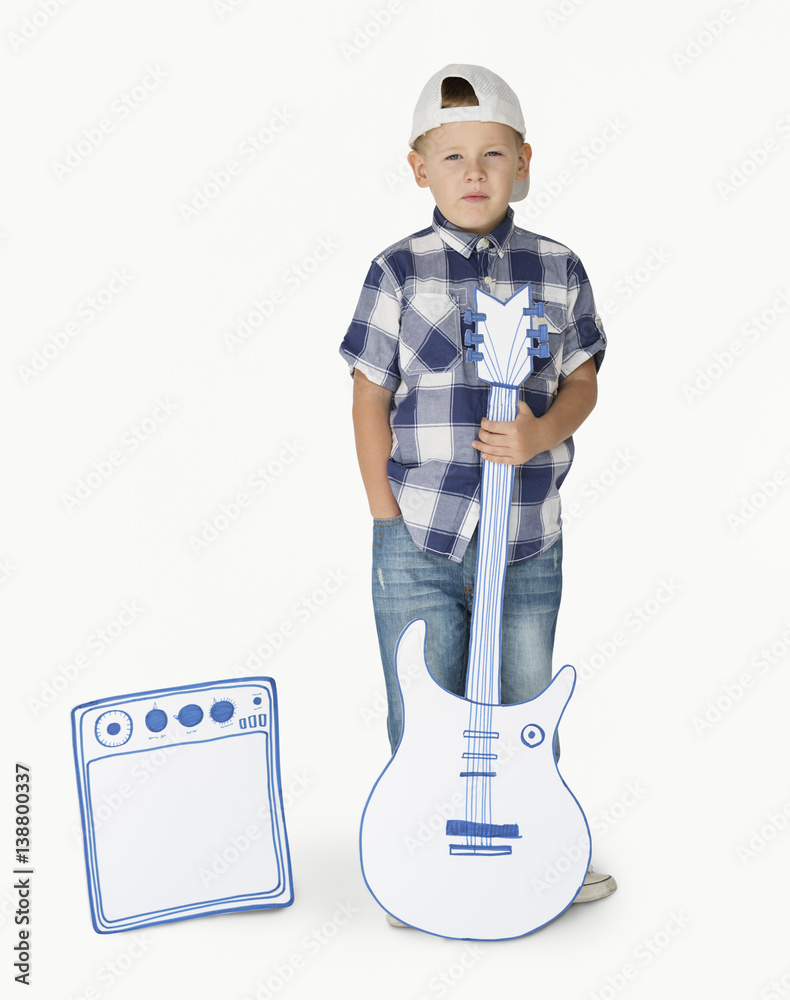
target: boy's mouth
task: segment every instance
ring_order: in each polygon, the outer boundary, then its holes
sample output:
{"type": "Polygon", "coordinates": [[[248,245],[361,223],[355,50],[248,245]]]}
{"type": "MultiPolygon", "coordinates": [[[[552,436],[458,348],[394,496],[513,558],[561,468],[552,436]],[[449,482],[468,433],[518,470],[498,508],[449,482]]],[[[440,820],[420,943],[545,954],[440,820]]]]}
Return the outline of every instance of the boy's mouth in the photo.
{"type": "Polygon", "coordinates": [[[488,196],[480,192],[471,192],[464,196],[462,200],[465,200],[469,202],[476,202],[486,200],[488,196]]]}

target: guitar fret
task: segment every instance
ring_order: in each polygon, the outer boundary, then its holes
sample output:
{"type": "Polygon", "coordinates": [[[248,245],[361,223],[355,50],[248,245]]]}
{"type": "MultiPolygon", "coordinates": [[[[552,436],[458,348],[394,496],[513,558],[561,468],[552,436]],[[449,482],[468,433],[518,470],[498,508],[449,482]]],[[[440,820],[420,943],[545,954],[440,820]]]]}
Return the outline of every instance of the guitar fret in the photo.
{"type": "Polygon", "coordinates": [[[479,730],[465,730],[462,735],[466,738],[484,738],[498,739],[500,735],[498,732],[479,730]]]}

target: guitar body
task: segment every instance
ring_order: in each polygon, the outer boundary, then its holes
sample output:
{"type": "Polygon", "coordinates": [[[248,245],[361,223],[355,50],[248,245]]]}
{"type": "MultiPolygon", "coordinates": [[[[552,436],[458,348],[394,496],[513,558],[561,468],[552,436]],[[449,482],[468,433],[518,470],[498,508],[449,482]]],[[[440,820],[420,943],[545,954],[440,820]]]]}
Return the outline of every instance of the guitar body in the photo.
{"type": "Polygon", "coordinates": [[[583,883],[590,861],[590,834],[583,810],[559,774],[552,751],[556,728],[575,684],[575,671],[566,665],[539,696],[522,704],[485,706],[487,725],[494,734],[487,767],[492,804],[491,822],[474,826],[466,816],[470,767],[481,766],[468,760],[470,701],[448,693],[431,678],[424,657],[426,622],[417,619],[403,631],[395,655],[404,710],[404,731],[396,752],[374,786],[363,813],[360,840],[363,874],[371,892],[383,908],[408,925],[443,937],[491,940],[523,936],[551,921],[572,903],[583,883]]]}

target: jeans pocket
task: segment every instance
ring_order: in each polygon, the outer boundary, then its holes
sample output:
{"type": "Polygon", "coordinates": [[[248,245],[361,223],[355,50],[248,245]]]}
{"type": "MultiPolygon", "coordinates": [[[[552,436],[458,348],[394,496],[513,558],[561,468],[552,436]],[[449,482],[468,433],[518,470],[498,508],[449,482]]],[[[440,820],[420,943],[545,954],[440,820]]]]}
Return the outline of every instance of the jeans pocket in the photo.
{"type": "Polygon", "coordinates": [[[381,547],[383,543],[383,532],[387,530],[400,526],[403,522],[403,515],[401,514],[396,517],[383,519],[373,518],[373,547],[381,547]]]}

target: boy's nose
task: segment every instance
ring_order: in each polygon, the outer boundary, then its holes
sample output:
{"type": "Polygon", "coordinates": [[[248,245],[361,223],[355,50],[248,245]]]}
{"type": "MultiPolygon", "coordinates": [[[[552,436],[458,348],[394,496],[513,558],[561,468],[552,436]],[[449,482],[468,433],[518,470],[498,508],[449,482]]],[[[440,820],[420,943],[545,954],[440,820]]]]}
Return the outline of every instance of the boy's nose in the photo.
{"type": "Polygon", "coordinates": [[[473,160],[468,162],[466,174],[468,179],[479,179],[485,176],[485,170],[482,161],[473,160]]]}

